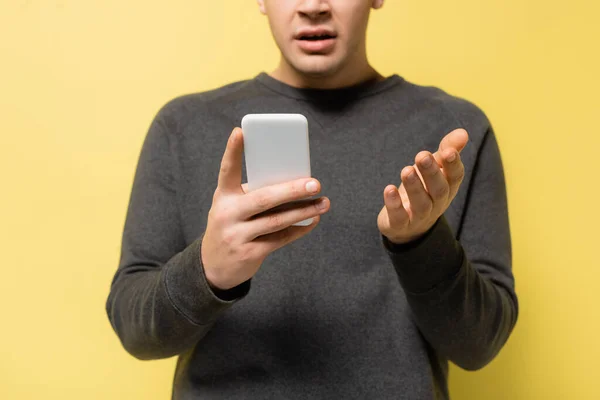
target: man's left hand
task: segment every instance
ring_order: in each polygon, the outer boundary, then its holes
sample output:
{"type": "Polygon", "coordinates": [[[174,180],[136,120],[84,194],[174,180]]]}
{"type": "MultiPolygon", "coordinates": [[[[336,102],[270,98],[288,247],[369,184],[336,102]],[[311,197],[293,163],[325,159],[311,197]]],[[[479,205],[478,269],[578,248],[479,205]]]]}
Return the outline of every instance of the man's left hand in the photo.
{"type": "Polygon", "coordinates": [[[405,167],[401,172],[401,184],[399,188],[393,185],[388,185],[384,190],[384,206],[378,216],[377,222],[380,232],[393,243],[402,244],[416,240],[427,232],[447,209],[454,198],[464,177],[464,166],[460,158],[460,153],[468,141],[468,133],[463,129],[456,129],[445,136],[440,143],[438,151],[433,154],[427,151],[420,151],[415,158],[415,165],[405,167]]]}

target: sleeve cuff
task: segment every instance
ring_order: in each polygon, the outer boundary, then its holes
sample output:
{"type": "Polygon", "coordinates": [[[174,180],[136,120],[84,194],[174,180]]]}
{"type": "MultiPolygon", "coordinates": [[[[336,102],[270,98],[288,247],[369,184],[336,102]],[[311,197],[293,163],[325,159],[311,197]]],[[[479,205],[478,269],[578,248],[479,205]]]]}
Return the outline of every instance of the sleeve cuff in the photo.
{"type": "Polygon", "coordinates": [[[443,214],[426,234],[414,241],[404,244],[394,244],[385,236],[381,234],[383,245],[393,264],[403,288],[407,291],[413,293],[420,293],[428,291],[442,282],[446,281],[457,275],[463,265],[464,253],[461,246],[456,240],[443,214]]]}
{"type": "Polygon", "coordinates": [[[200,255],[202,235],[175,257],[167,266],[164,278],[164,282],[168,296],[175,308],[191,322],[197,325],[207,325],[214,321],[220,314],[247,295],[251,287],[251,278],[235,287],[227,290],[219,290],[211,288],[206,278],[200,255]]]}

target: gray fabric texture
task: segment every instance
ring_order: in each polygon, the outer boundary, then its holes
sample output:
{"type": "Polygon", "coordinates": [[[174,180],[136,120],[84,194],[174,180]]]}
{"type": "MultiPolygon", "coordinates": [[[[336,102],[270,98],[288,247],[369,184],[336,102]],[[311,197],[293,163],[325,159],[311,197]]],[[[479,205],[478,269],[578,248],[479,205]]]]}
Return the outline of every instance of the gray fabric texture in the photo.
{"type": "Polygon", "coordinates": [[[511,266],[511,246],[504,173],[495,134],[485,114],[473,104],[436,88],[414,85],[397,75],[337,90],[296,89],[260,72],[256,77],[211,91],[180,96],[164,104],[151,123],[140,153],[123,231],[121,257],[106,304],[109,319],[125,349],[135,357],[145,360],[178,356],[172,399],[448,399],[448,361],[470,371],[484,367],[500,351],[517,321],[518,305],[511,266]],[[255,277],[232,289],[216,293],[207,285],[199,250],[217,182],[220,163],[229,134],[246,113],[302,113],[308,118],[312,175],[322,182],[322,195],[330,197],[331,209],[311,233],[268,256],[255,277]],[[405,245],[394,245],[378,231],[376,220],[383,203],[382,190],[389,184],[400,185],[400,172],[422,150],[436,151],[443,136],[458,126],[467,129],[471,140],[460,155],[467,171],[462,186],[448,210],[422,238],[405,245]]]}

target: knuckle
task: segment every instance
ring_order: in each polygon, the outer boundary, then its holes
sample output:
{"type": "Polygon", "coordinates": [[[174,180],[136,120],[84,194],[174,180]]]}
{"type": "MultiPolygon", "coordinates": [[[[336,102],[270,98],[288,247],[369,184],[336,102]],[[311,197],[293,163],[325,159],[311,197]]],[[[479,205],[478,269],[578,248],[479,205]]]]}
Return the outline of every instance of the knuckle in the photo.
{"type": "Polygon", "coordinates": [[[461,167],[457,167],[457,169],[451,176],[451,181],[456,184],[462,182],[462,179],[463,181],[465,171],[463,166],[459,166],[461,167]]]}
{"type": "Polygon", "coordinates": [[[461,159],[460,160],[460,155],[458,155],[456,160],[454,161],[453,165],[453,169],[458,172],[463,171],[464,169],[464,165],[461,159]]]}
{"type": "Polygon", "coordinates": [[[289,192],[290,197],[295,199],[303,197],[304,193],[304,188],[303,188],[301,183],[294,183],[289,185],[288,194],[289,192]]]}
{"type": "Polygon", "coordinates": [[[464,165],[461,160],[457,160],[455,163],[454,170],[458,173],[464,171],[464,165]]]}
{"type": "Polygon", "coordinates": [[[434,207],[432,202],[428,202],[426,207],[424,211],[424,214],[427,215],[431,214],[433,211],[434,207]]]}
{"type": "Polygon", "coordinates": [[[235,217],[236,203],[230,199],[222,198],[217,202],[213,205],[209,211],[209,218],[213,221],[218,225],[222,226],[229,225],[235,217]]]}
{"type": "Polygon", "coordinates": [[[230,166],[228,162],[226,161],[222,161],[220,165],[220,169],[219,173],[223,175],[227,175],[230,170],[230,166]]]}
{"type": "Polygon", "coordinates": [[[431,197],[437,200],[446,197],[449,192],[449,188],[447,184],[442,184],[444,185],[434,186],[431,190],[431,197]]]}
{"type": "Polygon", "coordinates": [[[429,213],[433,210],[434,206],[433,202],[429,197],[424,203],[423,209],[424,209],[426,213],[429,213]]]}
{"type": "Polygon", "coordinates": [[[418,205],[415,205],[415,210],[417,214],[421,216],[429,214],[432,210],[433,209],[433,205],[431,201],[427,200],[428,201],[423,201],[418,203],[418,205]]]}
{"type": "Polygon", "coordinates": [[[226,213],[219,209],[211,208],[209,211],[209,218],[216,224],[220,226],[221,225],[225,224],[227,221],[227,217],[226,213]]]}
{"type": "Polygon", "coordinates": [[[269,208],[269,198],[263,193],[257,193],[253,198],[254,203],[257,208],[260,209],[265,209],[269,208]]]}
{"type": "Polygon", "coordinates": [[[268,216],[267,215],[267,219],[266,223],[268,228],[276,230],[282,227],[283,222],[282,218],[280,214],[275,213],[268,216]]]}
{"type": "Polygon", "coordinates": [[[238,236],[236,231],[232,229],[224,229],[222,235],[222,241],[227,245],[231,245],[235,244],[237,237],[238,236]]]}
{"type": "Polygon", "coordinates": [[[428,178],[431,179],[437,179],[437,176],[440,171],[435,165],[433,165],[428,168],[419,170],[423,176],[428,178]]]}

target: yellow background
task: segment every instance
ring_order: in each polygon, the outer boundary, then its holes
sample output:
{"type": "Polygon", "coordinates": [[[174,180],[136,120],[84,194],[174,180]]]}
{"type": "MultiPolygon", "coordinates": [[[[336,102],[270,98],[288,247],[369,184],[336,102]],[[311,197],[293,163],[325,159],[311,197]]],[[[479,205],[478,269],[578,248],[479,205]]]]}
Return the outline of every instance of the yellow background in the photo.
{"type": "MultiPolygon", "coordinates": [[[[0,280],[0,399],[165,399],[169,397],[175,359],[142,363],[125,353],[105,316],[104,304],[118,260],[121,231],[140,146],[153,115],[168,100],[180,94],[212,88],[274,69],[279,57],[266,23],[252,0],[207,1],[89,0],[0,0],[0,168],[2,191],[0,202],[2,273],[0,280]]],[[[599,232],[597,163],[600,146],[599,6],[597,1],[500,0],[390,1],[372,16],[368,39],[370,61],[386,75],[396,72],[413,82],[436,85],[473,101],[483,108],[495,126],[505,163],[514,249],[514,268],[521,308],[517,329],[500,355],[486,369],[472,373],[451,369],[451,389],[455,399],[600,399],[600,353],[599,232]]]]}

